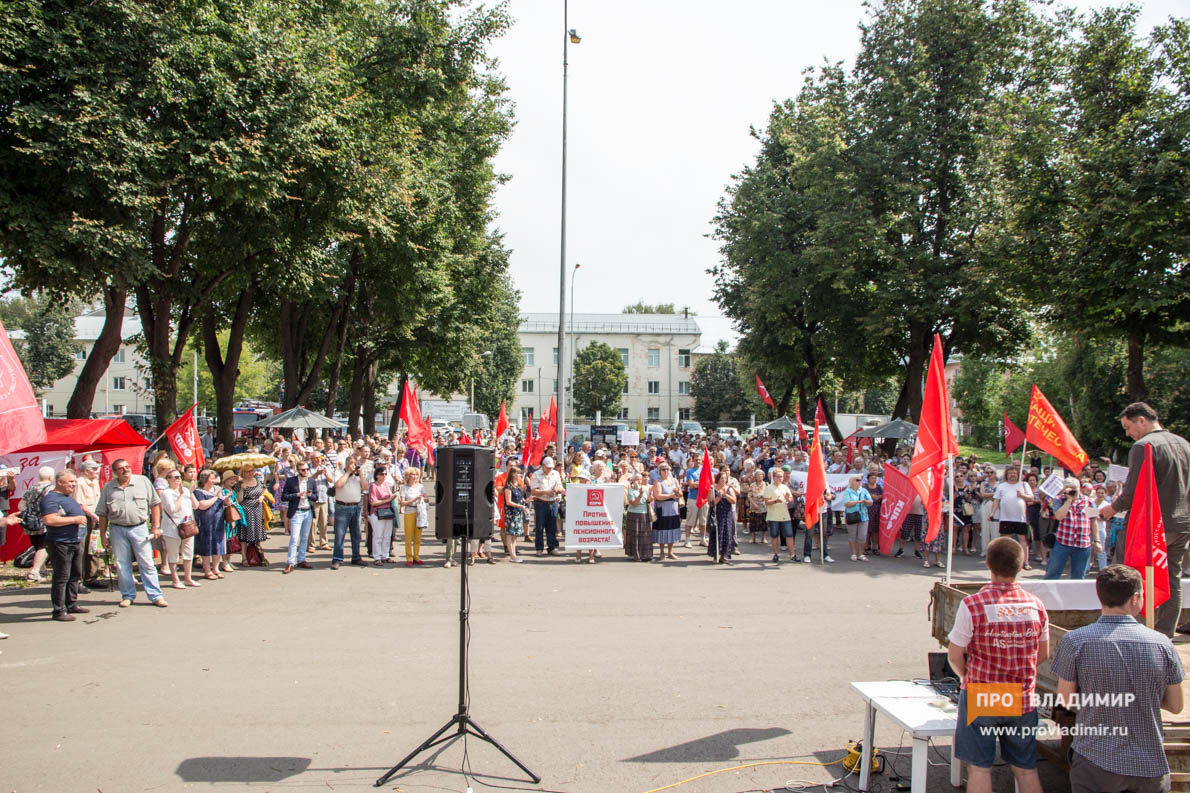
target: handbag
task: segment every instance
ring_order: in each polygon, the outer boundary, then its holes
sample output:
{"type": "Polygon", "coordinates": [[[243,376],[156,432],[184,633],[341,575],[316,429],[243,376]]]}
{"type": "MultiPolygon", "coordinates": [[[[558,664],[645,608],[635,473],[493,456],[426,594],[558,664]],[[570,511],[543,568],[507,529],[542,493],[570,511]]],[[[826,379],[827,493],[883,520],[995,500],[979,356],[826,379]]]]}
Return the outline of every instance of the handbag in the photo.
{"type": "Polygon", "coordinates": [[[857,524],[861,522],[860,514],[858,510],[854,511],[849,511],[845,512],[845,523],[850,524],[857,524]]]}
{"type": "Polygon", "coordinates": [[[192,518],[188,518],[176,525],[180,539],[185,539],[198,535],[198,529],[196,522],[192,518]]]}
{"type": "Polygon", "coordinates": [[[390,520],[395,518],[395,513],[393,508],[389,505],[378,507],[375,513],[375,517],[380,520],[390,520]]]}

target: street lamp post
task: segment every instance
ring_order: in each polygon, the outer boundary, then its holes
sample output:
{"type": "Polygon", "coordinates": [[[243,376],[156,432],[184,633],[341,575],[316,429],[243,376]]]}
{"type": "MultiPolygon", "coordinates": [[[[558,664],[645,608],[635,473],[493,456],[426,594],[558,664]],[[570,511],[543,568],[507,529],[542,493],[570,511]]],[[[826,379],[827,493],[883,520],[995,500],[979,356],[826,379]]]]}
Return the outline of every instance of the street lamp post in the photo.
{"type": "Polygon", "coordinates": [[[565,369],[565,350],[566,256],[567,138],[567,115],[568,47],[570,43],[579,44],[581,40],[576,31],[568,28],[568,2],[564,1],[563,95],[562,130],[561,206],[560,229],[560,278],[558,340],[559,355],[558,359],[557,408],[557,440],[559,452],[564,449],[566,394],[565,369]]]}
{"type": "MultiPolygon", "coordinates": [[[[570,309],[570,325],[569,332],[571,349],[568,367],[573,378],[574,362],[577,351],[574,329],[574,320],[575,310],[574,306],[575,292],[575,280],[577,272],[581,265],[577,262],[572,269],[570,289],[571,304],[570,309]]],[[[568,412],[572,419],[574,415],[573,394],[573,387],[569,389],[569,405],[568,412]]],[[[559,354],[561,358],[561,349],[559,354]]]]}

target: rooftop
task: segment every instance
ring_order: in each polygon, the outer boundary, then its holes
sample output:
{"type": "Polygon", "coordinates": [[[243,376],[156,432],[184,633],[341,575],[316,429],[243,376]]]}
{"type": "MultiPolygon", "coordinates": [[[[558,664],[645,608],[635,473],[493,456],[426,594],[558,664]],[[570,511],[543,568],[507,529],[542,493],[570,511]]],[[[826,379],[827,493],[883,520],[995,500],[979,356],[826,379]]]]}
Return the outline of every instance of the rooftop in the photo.
{"type": "MultiPolygon", "coordinates": [[[[101,308],[85,311],[82,315],[74,317],[74,340],[82,342],[92,342],[98,339],[105,320],[105,310],[101,308]]],[[[121,334],[122,341],[127,341],[134,336],[141,333],[142,329],[140,318],[133,307],[128,307],[123,318],[121,334]]],[[[8,329],[9,338],[18,339],[26,338],[23,329],[8,329]]]]}
{"type": "MultiPolygon", "coordinates": [[[[671,334],[700,335],[701,331],[695,318],[676,314],[626,314],[574,313],[573,318],[567,314],[565,332],[588,334],[671,334]]],[[[558,315],[554,313],[525,313],[520,316],[520,333],[545,333],[556,334],[558,330],[558,315]]]]}

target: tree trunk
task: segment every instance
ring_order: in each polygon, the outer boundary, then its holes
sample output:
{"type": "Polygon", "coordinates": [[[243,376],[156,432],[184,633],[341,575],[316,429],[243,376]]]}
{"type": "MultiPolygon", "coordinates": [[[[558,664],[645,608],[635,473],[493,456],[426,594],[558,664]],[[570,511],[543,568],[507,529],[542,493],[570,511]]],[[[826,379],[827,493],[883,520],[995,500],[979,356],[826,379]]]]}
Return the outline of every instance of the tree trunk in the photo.
{"type": "Polygon", "coordinates": [[[363,408],[363,432],[367,435],[374,435],[376,431],[375,417],[376,411],[376,386],[378,374],[378,364],[374,361],[365,371],[364,379],[363,408]]]}
{"type": "Polygon", "coordinates": [[[352,252],[348,274],[343,283],[342,290],[320,339],[313,360],[307,362],[307,351],[315,331],[307,332],[307,320],[309,313],[306,306],[283,298],[279,305],[279,329],[285,390],[282,405],[287,409],[303,404],[320,381],[321,373],[333,340],[343,337],[346,331],[346,320],[354,295],[357,276],[361,261],[360,251],[357,247],[352,252]]]}
{"type": "Polygon", "coordinates": [[[398,429],[400,422],[400,418],[404,407],[405,387],[408,380],[408,376],[402,372],[399,378],[398,400],[389,424],[388,437],[390,441],[395,440],[398,436],[398,429]]]}
{"type": "Polygon", "coordinates": [[[66,408],[66,416],[70,419],[90,419],[98,385],[106,375],[111,360],[119,349],[122,342],[122,324],[124,319],[127,294],[126,287],[110,285],[103,288],[105,315],[104,324],[78,376],[75,387],[66,408]]]}
{"type": "Polygon", "coordinates": [[[1127,384],[1131,402],[1143,402],[1148,400],[1147,387],[1144,378],[1144,357],[1146,342],[1146,334],[1143,328],[1138,327],[1137,323],[1131,323],[1127,339],[1127,384]]]}
{"type": "Polygon", "coordinates": [[[336,352],[332,362],[328,380],[327,403],[325,414],[328,418],[333,418],[334,414],[342,362],[346,349],[348,324],[351,316],[350,304],[340,318],[338,329],[336,352]]]}
{"type": "Polygon", "coordinates": [[[348,432],[354,438],[360,437],[361,425],[361,411],[363,399],[364,380],[367,364],[357,359],[353,365],[351,382],[349,394],[348,421],[348,432]]]}
{"type": "Polygon", "coordinates": [[[226,356],[222,355],[218,343],[216,322],[212,312],[205,313],[202,318],[204,357],[212,376],[216,400],[217,442],[223,443],[226,450],[234,446],[234,417],[235,387],[240,374],[239,363],[242,353],[244,336],[251,311],[256,284],[254,279],[242,292],[230,325],[226,356]]]}
{"type": "Polygon", "coordinates": [[[925,365],[928,360],[930,335],[929,330],[924,323],[914,320],[909,321],[909,353],[905,386],[906,384],[909,416],[911,421],[916,424],[920,422],[921,411],[923,399],[923,382],[925,365]]]}

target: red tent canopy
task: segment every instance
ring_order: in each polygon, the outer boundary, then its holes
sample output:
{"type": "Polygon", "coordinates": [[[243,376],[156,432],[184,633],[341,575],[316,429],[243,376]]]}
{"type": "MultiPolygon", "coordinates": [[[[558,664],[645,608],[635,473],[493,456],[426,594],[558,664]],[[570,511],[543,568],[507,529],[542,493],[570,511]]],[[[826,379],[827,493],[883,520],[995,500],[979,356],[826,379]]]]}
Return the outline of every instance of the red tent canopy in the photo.
{"type": "MultiPolygon", "coordinates": [[[[43,442],[9,453],[27,457],[21,464],[23,470],[35,469],[44,458],[40,453],[70,451],[76,453],[99,452],[102,464],[100,479],[105,483],[110,477],[111,463],[117,459],[127,459],[134,473],[142,473],[144,453],[151,443],[123,419],[44,419],[47,437],[43,442]]],[[[0,560],[12,559],[30,544],[20,526],[10,526],[7,531],[7,541],[0,549],[0,560]]],[[[13,510],[24,493],[14,493],[9,508],[13,510]]]]}

